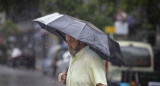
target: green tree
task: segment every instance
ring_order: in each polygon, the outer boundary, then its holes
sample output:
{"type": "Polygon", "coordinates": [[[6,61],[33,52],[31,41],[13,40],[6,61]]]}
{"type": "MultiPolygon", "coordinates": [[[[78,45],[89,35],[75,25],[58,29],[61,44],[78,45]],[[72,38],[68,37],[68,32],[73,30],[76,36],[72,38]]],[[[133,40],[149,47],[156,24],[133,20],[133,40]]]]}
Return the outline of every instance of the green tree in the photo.
{"type": "Polygon", "coordinates": [[[45,0],[41,2],[41,8],[39,9],[42,9],[40,13],[43,15],[45,15],[49,13],[56,12],[67,14],[84,20],[88,21],[92,23],[102,30],[103,30],[106,25],[113,25],[114,21],[115,14],[116,10],[115,5],[115,1],[107,0],[45,0]]]}
{"type": "MultiPolygon", "coordinates": [[[[158,0],[120,0],[120,5],[118,6],[128,13],[130,14],[128,15],[131,15],[135,17],[136,21],[136,25],[138,30],[137,32],[139,32],[143,30],[147,31],[146,32],[146,37],[145,35],[146,40],[148,37],[149,42],[153,45],[155,44],[155,35],[157,34],[155,34],[157,30],[157,26],[159,26],[160,24],[160,5],[159,7],[160,1],[158,0]]],[[[142,35],[138,37],[143,37],[142,35]]]]}
{"type": "Polygon", "coordinates": [[[7,18],[11,19],[13,22],[18,22],[25,21],[29,20],[29,21],[33,19],[34,16],[38,14],[37,10],[39,7],[39,1],[41,0],[0,0],[0,12],[3,11],[1,12],[5,11],[6,13],[7,18]]]}
{"type": "Polygon", "coordinates": [[[9,19],[5,21],[3,25],[3,29],[0,31],[3,32],[4,38],[7,39],[10,35],[15,36],[18,34],[18,29],[17,25],[11,20],[9,19]]]}

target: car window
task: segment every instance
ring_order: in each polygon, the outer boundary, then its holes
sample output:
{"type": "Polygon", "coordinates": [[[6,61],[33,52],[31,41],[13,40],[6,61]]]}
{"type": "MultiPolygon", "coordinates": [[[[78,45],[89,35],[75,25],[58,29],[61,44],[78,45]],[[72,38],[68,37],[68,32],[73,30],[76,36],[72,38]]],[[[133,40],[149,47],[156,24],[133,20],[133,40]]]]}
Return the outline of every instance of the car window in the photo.
{"type": "Polygon", "coordinates": [[[150,54],[148,50],[149,49],[137,47],[121,47],[122,54],[124,58],[124,60],[126,64],[126,66],[137,67],[147,67],[151,66],[151,61],[150,63],[151,58],[150,60],[150,54]]]}

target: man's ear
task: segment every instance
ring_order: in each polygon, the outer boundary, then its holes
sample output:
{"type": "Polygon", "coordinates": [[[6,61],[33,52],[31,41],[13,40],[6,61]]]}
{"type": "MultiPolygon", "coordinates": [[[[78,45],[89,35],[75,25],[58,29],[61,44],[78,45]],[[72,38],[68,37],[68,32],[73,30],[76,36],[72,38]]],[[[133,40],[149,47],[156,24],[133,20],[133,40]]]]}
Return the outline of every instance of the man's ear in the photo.
{"type": "Polygon", "coordinates": [[[83,42],[80,42],[80,45],[83,47],[85,47],[87,44],[83,42]]]}

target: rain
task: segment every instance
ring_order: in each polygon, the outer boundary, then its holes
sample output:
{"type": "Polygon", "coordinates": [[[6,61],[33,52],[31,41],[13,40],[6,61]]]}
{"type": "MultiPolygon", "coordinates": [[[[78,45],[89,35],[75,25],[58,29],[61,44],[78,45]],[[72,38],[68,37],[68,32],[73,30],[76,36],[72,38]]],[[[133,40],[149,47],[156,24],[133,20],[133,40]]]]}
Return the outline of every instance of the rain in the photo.
{"type": "MultiPolygon", "coordinates": [[[[84,0],[0,0],[0,86],[64,86],[66,85],[58,82],[58,74],[68,70],[69,64],[72,57],[71,56],[66,43],[65,40],[49,31],[40,24],[33,20],[50,14],[56,13],[68,15],[81,20],[89,22],[96,26],[99,29],[106,35],[117,43],[119,43],[120,51],[117,50],[114,56],[119,56],[117,60],[117,58],[108,58],[113,56],[109,56],[104,60],[105,64],[106,80],[108,86],[160,86],[160,19],[160,0],[153,0],[151,1],[145,0],[84,0]],[[116,65],[124,61],[125,65],[116,65]],[[119,55],[121,52],[122,57],[119,55]]],[[[108,53],[107,49],[114,48],[112,51],[119,48],[116,46],[108,46],[109,47],[101,50],[101,52],[104,54],[108,53]],[[106,49],[106,51],[102,51],[106,49]]],[[[100,41],[96,41],[97,45],[101,45],[104,47],[100,41]]],[[[82,36],[87,37],[87,35],[93,32],[87,32],[88,34],[82,36]]],[[[97,46],[92,48],[97,49],[97,46]]],[[[105,40],[102,38],[99,40],[105,40]]],[[[110,43],[105,43],[107,45],[110,43]]]]}

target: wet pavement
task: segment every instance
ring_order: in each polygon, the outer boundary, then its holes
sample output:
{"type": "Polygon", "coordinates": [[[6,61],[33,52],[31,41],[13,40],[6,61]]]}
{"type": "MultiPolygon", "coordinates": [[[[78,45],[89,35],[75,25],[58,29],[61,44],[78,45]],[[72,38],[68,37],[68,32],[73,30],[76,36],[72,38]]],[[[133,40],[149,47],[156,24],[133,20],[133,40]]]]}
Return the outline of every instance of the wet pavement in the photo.
{"type": "Polygon", "coordinates": [[[25,68],[14,68],[8,67],[4,65],[0,65],[0,86],[65,86],[59,83],[58,82],[55,76],[55,78],[54,78],[50,76],[44,76],[41,71],[36,69],[37,70],[29,70],[25,68]]]}

